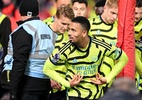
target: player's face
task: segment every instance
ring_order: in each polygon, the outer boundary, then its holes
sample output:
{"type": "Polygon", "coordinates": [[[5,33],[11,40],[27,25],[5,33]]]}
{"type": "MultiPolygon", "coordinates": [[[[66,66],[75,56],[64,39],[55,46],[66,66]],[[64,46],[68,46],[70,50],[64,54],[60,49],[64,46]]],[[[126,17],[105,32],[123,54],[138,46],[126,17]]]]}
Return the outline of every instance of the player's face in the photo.
{"type": "Polygon", "coordinates": [[[56,6],[57,8],[61,6],[61,5],[70,6],[71,4],[71,0],[59,0],[56,2],[56,6]]]}
{"type": "Polygon", "coordinates": [[[79,16],[83,16],[86,17],[87,13],[87,8],[85,4],[83,3],[75,2],[72,6],[73,12],[74,10],[75,17],[79,16]]]}
{"type": "Polygon", "coordinates": [[[105,13],[104,17],[105,15],[104,21],[108,24],[112,24],[117,20],[118,16],[118,8],[113,8],[115,7],[111,8],[106,6],[105,8],[104,6],[104,15],[105,13]]]}
{"type": "Polygon", "coordinates": [[[82,41],[83,37],[83,33],[84,31],[79,23],[71,22],[69,26],[68,34],[69,36],[69,40],[73,43],[80,43],[78,42],[82,41]]]}
{"type": "Polygon", "coordinates": [[[70,19],[61,15],[60,18],[57,18],[57,30],[58,32],[63,34],[64,33],[68,30],[69,25],[71,21],[70,19]]]}
{"type": "Polygon", "coordinates": [[[138,7],[140,8],[136,7],[135,10],[135,22],[138,22],[142,17],[142,7],[138,7]]]}

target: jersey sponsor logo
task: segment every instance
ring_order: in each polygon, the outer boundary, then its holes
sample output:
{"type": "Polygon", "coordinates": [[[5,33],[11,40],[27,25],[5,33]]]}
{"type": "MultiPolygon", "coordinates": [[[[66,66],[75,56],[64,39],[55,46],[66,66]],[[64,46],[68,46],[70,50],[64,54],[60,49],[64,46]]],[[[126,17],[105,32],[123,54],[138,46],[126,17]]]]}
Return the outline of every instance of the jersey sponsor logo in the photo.
{"type": "Polygon", "coordinates": [[[96,72],[97,65],[95,64],[91,65],[72,65],[72,67],[75,71],[76,69],[76,73],[82,75],[83,76],[94,75],[96,72]]]}
{"type": "Polygon", "coordinates": [[[51,36],[48,34],[41,34],[41,39],[51,39],[51,36]]]}

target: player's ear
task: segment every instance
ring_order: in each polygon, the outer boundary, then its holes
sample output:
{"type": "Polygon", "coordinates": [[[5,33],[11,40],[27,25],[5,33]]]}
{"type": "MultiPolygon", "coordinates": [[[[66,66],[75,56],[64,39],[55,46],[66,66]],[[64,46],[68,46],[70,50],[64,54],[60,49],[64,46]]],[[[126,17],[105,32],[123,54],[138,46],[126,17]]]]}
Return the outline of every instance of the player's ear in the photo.
{"type": "Polygon", "coordinates": [[[55,21],[59,18],[55,15],[54,18],[55,21]]]}
{"type": "Polygon", "coordinates": [[[106,8],[106,6],[104,6],[103,9],[104,11],[106,8]]]}
{"type": "Polygon", "coordinates": [[[88,33],[87,32],[87,31],[88,30],[84,30],[82,33],[84,38],[88,33]]]}

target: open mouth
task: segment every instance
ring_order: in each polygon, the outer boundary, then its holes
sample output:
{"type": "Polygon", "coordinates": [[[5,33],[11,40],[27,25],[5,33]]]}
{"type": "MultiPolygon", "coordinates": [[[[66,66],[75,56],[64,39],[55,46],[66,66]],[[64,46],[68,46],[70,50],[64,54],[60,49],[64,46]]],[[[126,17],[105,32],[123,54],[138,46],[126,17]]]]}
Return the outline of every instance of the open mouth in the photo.
{"type": "Polygon", "coordinates": [[[71,37],[69,37],[69,40],[72,41],[74,39],[71,37]]]}

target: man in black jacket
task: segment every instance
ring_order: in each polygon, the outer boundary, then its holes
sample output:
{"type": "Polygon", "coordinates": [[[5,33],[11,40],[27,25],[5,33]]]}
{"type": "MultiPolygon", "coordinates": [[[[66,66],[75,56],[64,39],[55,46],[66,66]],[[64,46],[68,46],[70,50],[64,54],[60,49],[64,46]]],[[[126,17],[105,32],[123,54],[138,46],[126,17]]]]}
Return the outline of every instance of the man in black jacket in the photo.
{"type": "MultiPolygon", "coordinates": [[[[11,22],[9,18],[5,15],[0,12],[0,42],[1,46],[3,49],[4,50],[0,49],[3,51],[1,52],[0,53],[0,58],[1,56],[0,61],[0,81],[1,81],[2,81],[1,76],[2,71],[4,63],[4,57],[6,56],[7,52],[8,43],[9,39],[9,35],[11,32],[12,31],[11,26],[11,22]]],[[[0,98],[6,93],[8,92],[8,89],[4,88],[2,88],[1,82],[0,83],[0,98]]]]}
{"type": "Polygon", "coordinates": [[[54,48],[53,41],[53,36],[57,37],[49,30],[51,30],[48,26],[41,21],[38,16],[39,10],[38,1],[36,0],[23,0],[20,5],[19,9],[21,16],[22,20],[18,22],[18,27],[15,31],[10,34],[10,38],[8,50],[8,54],[6,55],[5,60],[4,70],[9,70],[10,72],[10,100],[46,100],[51,87],[50,86],[50,78],[43,74],[43,66],[45,61],[51,53],[54,48]]]}

